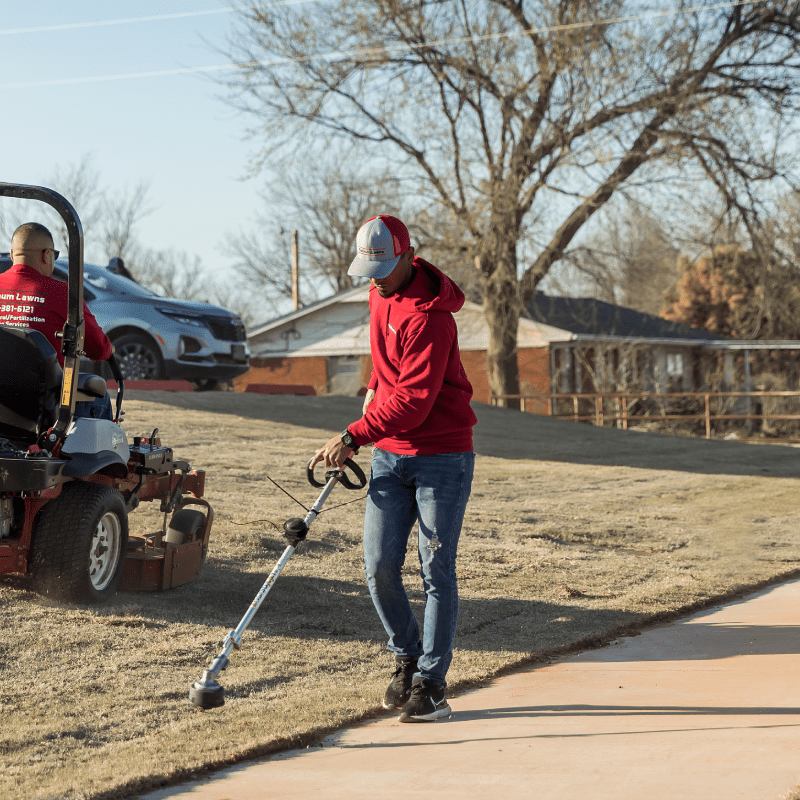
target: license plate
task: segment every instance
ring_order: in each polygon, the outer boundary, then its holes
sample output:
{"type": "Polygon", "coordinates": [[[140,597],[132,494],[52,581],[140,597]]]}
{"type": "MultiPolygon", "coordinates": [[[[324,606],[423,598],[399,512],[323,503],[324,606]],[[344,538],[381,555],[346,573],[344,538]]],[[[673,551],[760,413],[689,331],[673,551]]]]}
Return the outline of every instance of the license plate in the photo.
{"type": "Polygon", "coordinates": [[[234,360],[244,362],[247,360],[246,357],[245,345],[241,344],[231,344],[231,355],[234,360]]]}

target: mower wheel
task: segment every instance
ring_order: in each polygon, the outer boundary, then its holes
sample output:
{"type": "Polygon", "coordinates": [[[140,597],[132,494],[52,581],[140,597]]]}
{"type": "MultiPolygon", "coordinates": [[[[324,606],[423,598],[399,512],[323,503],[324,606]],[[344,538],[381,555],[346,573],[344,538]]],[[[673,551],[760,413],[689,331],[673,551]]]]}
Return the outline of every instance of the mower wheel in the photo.
{"type": "MultiPolygon", "coordinates": [[[[202,539],[206,518],[203,512],[193,509],[180,509],[172,515],[164,541],[176,544],[182,544],[202,539]]],[[[201,564],[205,557],[205,551],[201,557],[201,564]]]]}
{"type": "Polygon", "coordinates": [[[31,554],[31,570],[37,592],[68,602],[85,603],[102,603],[113,596],[122,573],[127,552],[128,522],[125,504],[119,492],[112,487],[90,482],[74,481],[65,485],[59,497],[43,506],[34,524],[31,554]]]}

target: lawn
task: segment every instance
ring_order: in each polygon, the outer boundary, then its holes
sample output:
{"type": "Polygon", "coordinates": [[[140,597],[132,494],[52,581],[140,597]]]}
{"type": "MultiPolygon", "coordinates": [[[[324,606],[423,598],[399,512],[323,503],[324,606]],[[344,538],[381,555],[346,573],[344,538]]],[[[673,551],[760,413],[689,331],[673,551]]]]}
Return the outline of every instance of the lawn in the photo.
{"type": "MultiPolygon", "coordinates": [[[[305,481],[305,464],[315,448],[359,415],[360,399],[205,393],[130,392],[124,426],[130,438],[156,428],[178,456],[207,471],[207,495],[216,512],[208,559],[199,580],[163,594],[121,593],[104,607],[64,606],[31,594],[20,579],[0,579],[0,755],[0,797],[27,800],[126,798],[245,758],[311,742],[337,726],[384,713],[379,704],[393,664],[363,578],[360,543],[363,494],[336,488],[301,549],[291,559],[219,679],[226,691],[226,706],[204,713],[188,704],[188,690],[238,622],[284,548],[279,526],[304,511],[266,478],[271,477],[307,507],[319,493],[305,481]]],[[[794,447],[705,440],[599,428],[476,405],[476,477],[462,535],[459,559],[461,611],[450,681],[456,715],[459,693],[517,665],[547,659],[573,648],[584,648],[743,591],[798,574],[800,551],[796,495],[799,451],[794,447]]],[[[130,516],[133,532],[158,529],[162,518],[155,508],[143,506],[130,516]]],[[[413,551],[405,568],[412,599],[421,613],[423,600],[413,551]]],[[[368,449],[357,460],[367,469],[368,449]]]]}

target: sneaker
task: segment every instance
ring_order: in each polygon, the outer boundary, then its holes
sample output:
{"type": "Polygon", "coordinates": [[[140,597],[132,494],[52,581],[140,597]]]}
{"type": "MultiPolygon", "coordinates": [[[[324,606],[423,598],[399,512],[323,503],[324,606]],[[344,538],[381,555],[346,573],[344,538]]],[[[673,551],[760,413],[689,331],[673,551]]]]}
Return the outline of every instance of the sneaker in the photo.
{"type": "Polygon", "coordinates": [[[410,656],[395,656],[396,668],[392,679],[384,695],[383,704],[384,709],[401,709],[409,699],[413,677],[417,664],[417,659],[410,656]]]}
{"type": "Polygon", "coordinates": [[[449,717],[452,712],[446,698],[446,683],[439,683],[430,679],[417,677],[413,680],[410,698],[404,706],[399,717],[399,722],[423,722],[434,721],[443,717],[449,717]]]}

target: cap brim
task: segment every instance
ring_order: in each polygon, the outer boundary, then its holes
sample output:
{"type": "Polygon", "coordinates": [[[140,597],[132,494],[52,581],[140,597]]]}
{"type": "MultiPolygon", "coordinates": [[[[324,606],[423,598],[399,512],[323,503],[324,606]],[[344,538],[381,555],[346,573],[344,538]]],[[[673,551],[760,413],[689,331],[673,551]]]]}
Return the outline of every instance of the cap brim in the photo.
{"type": "Polygon", "coordinates": [[[402,256],[403,255],[387,260],[378,261],[370,260],[361,256],[356,256],[348,270],[348,275],[352,276],[363,277],[378,280],[385,278],[392,272],[402,256]]]}

